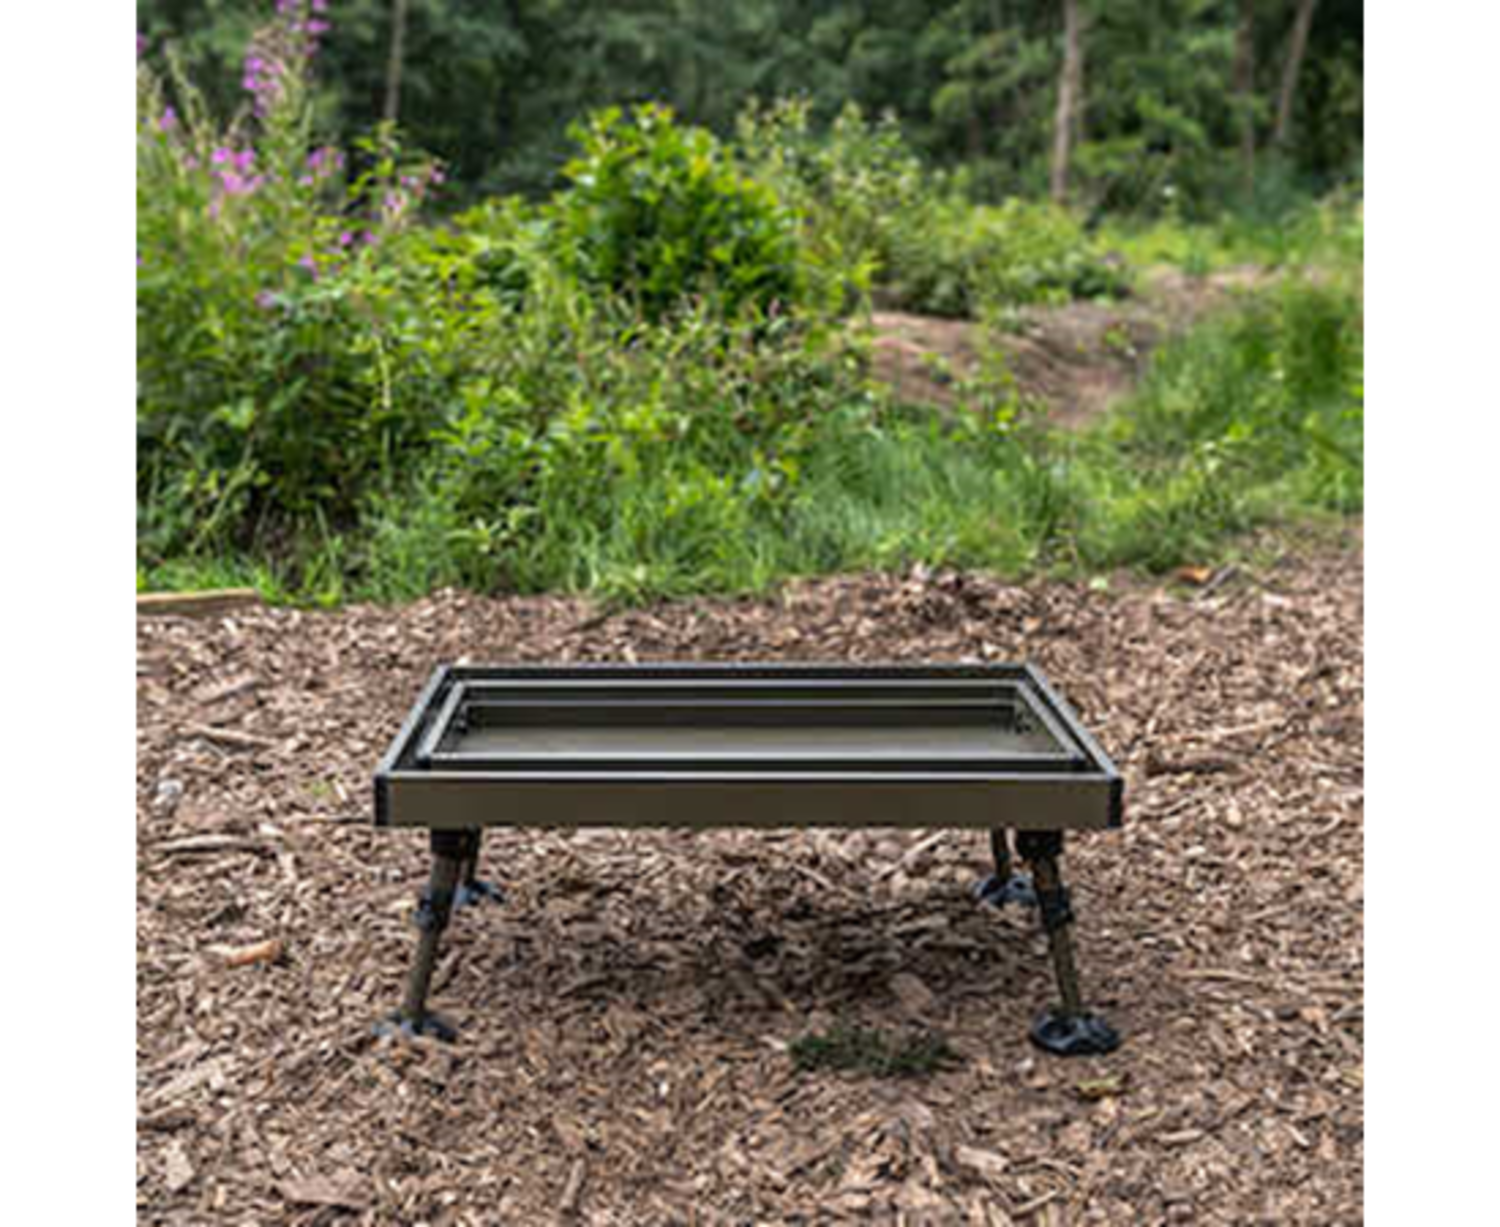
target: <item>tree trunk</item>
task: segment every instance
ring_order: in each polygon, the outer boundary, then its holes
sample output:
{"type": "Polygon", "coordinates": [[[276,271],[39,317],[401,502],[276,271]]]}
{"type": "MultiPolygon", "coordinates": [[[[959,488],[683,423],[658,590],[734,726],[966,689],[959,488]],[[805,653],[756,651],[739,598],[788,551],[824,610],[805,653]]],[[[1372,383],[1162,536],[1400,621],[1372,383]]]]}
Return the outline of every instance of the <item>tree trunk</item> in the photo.
{"type": "Polygon", "coordinates": [[[391,19],[392,24],[389,57],[386,76],[383,117],[386,122],[394,124],[399,120],[400,94],[404,60],[404,50],[409,0],[392,0],[391,19]]]}
{"type": "Polygon", "coordinates": [[[1241,159],[1243,188],[1247,196],[1253,189],[1255,174],[1256,141],[1255,124],[1255,41],[1254,0],[1240,0],[1233,72],[1235,91],[1241,129],[1241,159]]]}
{"type": "Polygon", "coordinates": [[[1061,203],[1067,199],[1072,151],[1076,134],[1081,127],[1079,116],[1082,108],[1083,78],[1083,57],[1080,0],[1062,0],[1064,27],[1063,61],[1060,73],[1051,168],[1051,195],[1054,200],[1061,203]]]}
{"type": "Polygon", "coordinates": [[[1297,82],[1306,49],[1310,29],[1317,0],[1299,0],[1281,81],[1276,120],[1272,140],[1274,145],[1283,146],[1289,135],[1292,111],[1297,82]]]}

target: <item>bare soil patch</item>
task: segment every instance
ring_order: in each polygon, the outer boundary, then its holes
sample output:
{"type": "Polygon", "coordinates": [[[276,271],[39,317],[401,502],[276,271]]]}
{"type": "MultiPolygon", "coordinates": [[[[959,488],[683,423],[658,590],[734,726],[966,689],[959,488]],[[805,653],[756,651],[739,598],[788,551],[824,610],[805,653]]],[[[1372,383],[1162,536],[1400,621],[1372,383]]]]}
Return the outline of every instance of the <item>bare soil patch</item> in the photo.
{"type": "Polygon", "coordinates": [[[255,610],[208,620],[143,619],[138,654],[138,1194],[140,1219],[155,1223],[932,1223],[936,1224],[1351,1223],[1362,1219],[1362,567],[1357,548],[1321,550],[1206,589],[1014,587],[966,573],[842,578],[796,586],[775,599],[689,603],[607,615],[582,601],[439,595],[402,609],[255,610]],[[423,836],[369,829],[368,776],[431,666],[457,659],[1032,659],[1049,671],[1128,773],[1126,829],[1071,842],[1068,855],[1086,992],[1126,1034],[1119,1053],[1072,1063],[1031,1051],[1024,1029],[1053,986],[1035,916],[978,909],[968,891],[985,866],[983,839],[965,833],[491,832],[485,866],[510,892],[506,906],[463,912],[450,930],[434,1000],[464,1028],[458,1046],[373,1039],[370,1023],[397,1003],[414,938],[408,915],[428,864],[423,836]],[[908,1080],[797,1071],[787,1046],[832,1025],[940,1030],[959,1060],[908,1080]]]}
{"type": "Polygon", "coordinates": [[[1230,299],[1234,293],[1263,283],[1270,274],[1248,266],[1193,278],[1169,267],[1147,271],[1134,298],[1105,302],[1080,301],[1061,306],[1021,308],[1015,315],[1013,328],[1003,331],[965,320],[944,319],[893,311],[876,311],[872,316],[875,375],[910,402],[948,405],[954,402],[956,385],[980,372],[985,351],[997,353],[1021,396],[1043,407],[1051,421],[1066,427],[1082,426],[1132,389],[1152,349],[1230,299]]]}

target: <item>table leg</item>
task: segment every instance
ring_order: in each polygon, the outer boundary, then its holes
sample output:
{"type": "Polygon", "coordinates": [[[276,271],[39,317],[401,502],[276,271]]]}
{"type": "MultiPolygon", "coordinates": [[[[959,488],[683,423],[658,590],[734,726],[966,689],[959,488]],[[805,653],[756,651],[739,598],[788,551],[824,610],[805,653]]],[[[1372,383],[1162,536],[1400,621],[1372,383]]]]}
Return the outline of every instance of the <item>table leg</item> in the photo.
{"type": "Polygon", "coordinates": [[[426,1002],[436,962],[440,938],[450,920],[456,892],[462,876],[464,855],[469,846],[464,833],[435,831],[430,834],[433,859],[428,889],[424,892],[415,915],[420,938],[401,1009],[375,1026],[378,1034],[426,1035],[446,1040],[456,1039],[456,1028],[444,1018],[427,1010],[426,1002]]]}
{"type": "Polygon", "coordinates": [[[1064,844],[1061,832],[1021,832],[1017,841],[1018,853],[1032,865],[1040,916],[1047,936],[1061,999],[1060,1006],[1049,1008],[1038,1017],[1031,1030],[1031,1037],[1038,1046],[1057,1055],[1083,1055],[1107,1053],[1119,1046],[1119,1034],[1100,1017],[1084,1009],[1074,958],[1071,927],[1074,918],[1067,889],[1062,882],[1058,861],[1064,844]]]}

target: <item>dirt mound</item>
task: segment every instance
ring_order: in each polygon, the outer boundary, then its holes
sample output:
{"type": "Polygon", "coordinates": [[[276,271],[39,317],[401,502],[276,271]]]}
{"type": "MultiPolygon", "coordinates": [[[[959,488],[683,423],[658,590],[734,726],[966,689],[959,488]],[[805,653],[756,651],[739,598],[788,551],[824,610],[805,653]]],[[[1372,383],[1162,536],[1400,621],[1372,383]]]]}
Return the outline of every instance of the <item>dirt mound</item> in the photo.
{"type": "Polygon", "coordinates": [[[1269,274],[1255,268],[1238,268],[1195,279],[1169,268],[1150,271],[1135,298],[1113,302],[1076,302],[1056,307],[1032,307],[1018,310],[1007,330],[988,329],[971,321],[945,319],[881,310],[872,314],[875,375],[911,402],[949,405],[955,400],[955,384],[979,373],[985,352],[999,359],[1021,396],[1044,406],[1051,421],[1072,427],[1092,419],[1131,389],[1152,349],[1240,291],[1263,283],[1269,274]]]}
{"type": "Polygon", "coordinates": [[[1061,583],[1021,588],[962,573],[843,578],[797,586],[776,599],[693,603],[608,615],[578,601],[440,595],[401,610],[251,611],[209,621],[143,620],[138,633],[138,1195],[143,1222],[647,1223],[929,1222],[933,1223],[1354,1222],[1362,1218],[1361,562],[1354,551],[1326,553],[1187,593],[1141,588],[1108,595],[1061,583]],[[510,893],[505,906],[465,912],[450,930],[435,999],[463,1028],[457,1047],[373,1039],[370,1023],[397,1002],[413,944],[409,913],[427,864],[423,837],[368,828],[372,766],[434,662],[459,659],[1032,659],[1051,672],[1128,775],[1126,829],[1075,841],[1069,853],[1085,991],[1127,1036],[1118,1054],[1069,1064],[1033,1053],[1024,1029],[1053,984],[1034,916],[979,910],[968,892],[984,865],[983,839],[965,833],[492,832],[486,866],[510,893]],[[945,1033],[960,1062],[926,1078],[900,1080],[797,1073],[787,1045],[835,1022],[886,1029],[916,1021],[945,1033]]]}

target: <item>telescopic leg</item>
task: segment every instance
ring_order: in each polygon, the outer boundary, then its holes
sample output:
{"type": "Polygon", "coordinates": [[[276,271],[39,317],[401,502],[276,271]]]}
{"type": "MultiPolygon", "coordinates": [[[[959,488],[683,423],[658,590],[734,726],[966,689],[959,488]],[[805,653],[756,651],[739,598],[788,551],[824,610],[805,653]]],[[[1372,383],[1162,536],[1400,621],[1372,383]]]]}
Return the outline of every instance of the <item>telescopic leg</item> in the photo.
{"type": "Polygon", "coordinates": [[[975,896],[980,903],[998,907],[1012,903],[1027,907],[1036,905],[1037,900],[1031,879],[1015,871],[1008,844],[1008,831],[1004,828],[994,828],[989,832],[991,849],[995,871],[981,880],[975,888],[975,896]]]}
{"type": "Polygon", "coordinates": [[[1017,839],[1018,853],[1032,865],[1039,909],[1049,945],[1061,999],[1060,1005],[1046,1009],[1033,1024],[1030,1037],[1038,1046],[1054,1054],[1066,1056],[1100,1054],[1114,1050],[1120,1042],[1118,1033],[1104,1020],[1083,1007],[1074,958],[1071,930],[1073,917],[1067,889],[1062,883],[1058,861],[1064,841],[1061,832],[1022,832],[1017,839]]]}
{"type": "Polygon", "coordinates": [[[420,934],[415,958],[408,980],[404,1001],[400,1010],[375,1026],[377,1034],[425,1035],[451,1041],[456,1038],[456,1029],[449,1021],[427,1010],[426,1002],[436,962],[440,938],[450,919],[463,868],[463,857],[468,846],[465,833],[432,831],[431,838],[433,861],[428,889],[424,893],[414,916],[420,934]]]}
{"type": "Polygon", "coordinates": [[[478,862],[482,844],[482,831],[476,830],[462,832],[465,842],[463,850],[461,875],[454,899],[454,907],[458,909],[485,902],[503,903],[504,898],[503,891],[496,883],[477,877],[478,862]]]}

